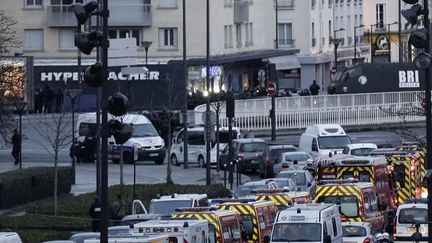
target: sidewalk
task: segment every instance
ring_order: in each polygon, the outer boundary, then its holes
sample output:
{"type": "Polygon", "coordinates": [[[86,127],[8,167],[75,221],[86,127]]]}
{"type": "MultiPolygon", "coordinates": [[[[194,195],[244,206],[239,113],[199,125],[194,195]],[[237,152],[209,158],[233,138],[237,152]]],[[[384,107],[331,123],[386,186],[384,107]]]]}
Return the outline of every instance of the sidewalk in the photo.
{"type": "MultiPolygon", "coordinates": [[[[167,165],[156,165],[151,162],[138,162],[136,166],[136,184],[149,184],[166,183],[167,165]]],[[[96,191],[96,168],[95,164],[76,164],[76,184],[72,186],[71,192],[75,195],[92,192],[96,191]]],[[[172,180],[177,184],[182,184],[205,185],[206,181],[206,170],[192,165],[187,169],[183,169],[183,167],[172,166],[172,180]]],[[[108,174],[108,185],[110,186],[115,185],[120,183],[120,165],[109,163],[108,174]]],[[[134,176],[134,166],[128,164],[123,166],[123,176],[124,184],[132,185],[134,176]]],[[[211,169],[211,184],[224,183],[224,175],[222,170],[218,174],[215,169],[211,169]]],[[[0,163],[0,173],[3,172],[18,169],[18,167],[12,163],[0,163]]],[[[38,166],[53,166],[53,163],[32,163],[26,162],[23,166],[23,168],[38,166]]],[[[249,176],[245,175],[242,175],[241,182],[243,183],[251,180],[249,176]]],[[[62,163],[58,166],[68,166],[69,164],[62,163]]],[[[235,189],[235,182],[232,188],[235,189]]],[[[227,188],[229,189],[229,184],[227,184],[227,188]]]]}

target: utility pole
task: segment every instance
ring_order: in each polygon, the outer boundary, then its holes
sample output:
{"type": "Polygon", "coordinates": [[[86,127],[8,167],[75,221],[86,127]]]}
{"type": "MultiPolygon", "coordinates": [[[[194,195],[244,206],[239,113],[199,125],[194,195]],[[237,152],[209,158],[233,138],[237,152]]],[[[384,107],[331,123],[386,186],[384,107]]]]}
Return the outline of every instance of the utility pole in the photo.
{"type": "Polygon", "coordinates": [[[210,106],[210,59],[210,30],[209,32],[210,26],[210,21],[209,0],[206,0],[206,85],[208,94],[207,98],[206,107],[206,159],[206,185],[210,185],[211,184],[210,175],[210,170],[211,162],[210,153],[211,149],[210,144],[211,146],[211,141],[210,137],[211,131],[210,129],[214,129],[215,128],[211,127],[210,106]]]}
{"type": "Polygon", "coordinates": [[[187,42],[186,33],[187,35],[186,28],[186,0],[183,0],[183,61],[184,83],[184,99],[183,120],[183,132],[184,136],[183,141],[184,146],[183,150],[184,154],[183,162],[184,169],[188,169],[188,113],[187,115],[188,107],[188,97],[187,99],[188,93],[188,80],[187,55],[187,45],[186,40],[187,42]]]}

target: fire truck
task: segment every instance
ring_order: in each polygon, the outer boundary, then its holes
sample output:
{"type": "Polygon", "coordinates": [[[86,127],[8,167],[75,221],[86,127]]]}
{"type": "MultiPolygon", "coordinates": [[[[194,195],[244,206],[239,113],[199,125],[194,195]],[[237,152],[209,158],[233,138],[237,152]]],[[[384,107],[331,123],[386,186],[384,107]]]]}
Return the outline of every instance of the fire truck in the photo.
{"type": "Polygon", "coordinates": [[[276,214],[278,210],[274,202],[270,201],[257,201],[253,199],[213,199],[211,203],[221,203],[217,205],[218,209],[225,210],[234,210],[239,212],[241,219],[243,227],[245,231],[248,242],[264,242],[264,236],[270,236],[273,224],[276,214]]]}
{"type": "Polygon", "coordinates": [[[394,179],[396,183],[397,199],[398,204],[403,204],[407,198],[427,198],[427,188],[422,185],[422,181],[426,172],[425,165],[425,152],[423,148],[416,146],[402,146],[394,149],[380,150],[375,151],[370,154],[372,156],[385,156],[394,176],[394,179]]]}
{"type": "Polygon", "coordinates": [[[270,201],[274,202],[279,211],[283,210],[293,205],[293,201],[292,198],[287,195],[287,194],[279,192],[275,193],[259,192],[255,195],[255,199],[258,200],[266,201],[270,201]]]}
{"type": "Polygon", "coordinates": [[[375,186],[378,198],[378,207],[382,210],[388,212],[392,215],[398,206],[396,194],[395,182],[391,167],[388,167],[385,157],[380,156],[378,157],[358,157],[352,156],[350,157],[334,157],[321,160],[318,169],[317,176],[319,181],[327,179],[355,179],[361,182],[372,182],[375,186]]]}
{"type": "Polygon", "coordinates": [[[311,198],[309,193],[304,191],[291,191],[279,188],[280,189],[263,189],[255,190],[254,193],[256,193],[255,198],[258,200],[262,200],[264,199],[260,199],[256,196],[268,195],[270,196],[270,200],[273,201],[277,200],[277,199],[288,202],[291,201],[291,205],[295,203],[302,204],[310,203],[311,202],[311,198]],[[287,200],[280,196],[281,195],[285,195],[289,198],[287,200]]]}
{"type": "Polygon", "coordinates": [[[382,212],[379,208],[378,199],[374,184],[368,182],[358,182],[358,180],[330,180],[326,181],[322,181],[317,188],[317,192],[315,198],[315,202],[322,203],[328,203],[340,205],[341,218],[343,222],[368,222],[372,225],[374,229],[381,231],[384,226],[384,217],[382,212]]]}
{"type": "Polygon", "coordinates": [[[242,232],[241,224],[241,220],[239,212],[234,210],[219,210],[214,207],[196,207],[192,208],[179,208],[175,211],[180,211],[171,215],[172,218],[185,219],[192,219],[207,220],[209,228],[209,242],[218,243],[238,243],[242,242],[247,241],[244,237],[244,232],[242,232]]]}

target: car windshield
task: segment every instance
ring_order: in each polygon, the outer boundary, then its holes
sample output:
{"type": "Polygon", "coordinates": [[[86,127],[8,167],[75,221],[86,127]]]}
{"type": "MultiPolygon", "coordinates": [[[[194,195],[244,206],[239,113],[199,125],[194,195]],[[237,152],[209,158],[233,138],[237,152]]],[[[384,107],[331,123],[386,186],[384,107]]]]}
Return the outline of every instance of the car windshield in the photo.
{"type": "Polygon", "coordinates": [[[399,215],[398,219],[399,223],[406,224],[414,224],[420,222],[426,222],[427,220],[427,209],[423,208],[408,208],[404,209],[401,209],[399,215]]]}
{"type": "Polygon", "coordinates": [[[253,219],[252,215],[248,214],[242,214],[241,217],[241,221],[243,225],[244,230],[246,234],[247,235],[253,235],[253,219]]]}
{"type": "Polygon", "coordinates": [[[347,225],[342,227],[343,231],[343,237],[363,237],[367,235],[367,232],[365,228],[364,227],[358,226],[347,225]]]}
{"type": "Polygon", "coordinates": [[[302,161],[308,161],[306,160],[311,159],[310,155],[306,153],[301,153],[297,154],[289,154],[285,156],[285,161],[295,161],[293,160],[302,161]]]}
{"type": "Polygon", "coordinates": [[[156,130],[152,124],[148,123],[149,124],[134,124],[133,127],[133,136],[131,137],[150,137],[159,136],[156,130]]]}
{"type": "Polygon", "coordinates": [[[267,189],[266,185],[255,185],[253,186],[242,186],[238,187],[234,195],[237,198],[245,197],[246,196],[251,195],[253,190],[267,189]]]}
{"type": "Polygon", "coordinates": [[[298,172],[295,172],[291,173],[279,173],[277,176],[277,178],[289,178],[293,179],[293,181],[297,184],[295,185],[301,186],[306,185],[306,178],[305,173],[298,172]]]}
{"type": "Polygon", "coordinates": [[[265,143],[257,142],[252,142],[250,143],[246,143],[241,145],[240,151],[243,152],[261,152],[265,151],[266,147],[266,145],[265,143]]]}
{"type": "Polygon", "coordinates": [[[360,148],[356,149],[353,149],[351,150],[351,154],[357,156],[366,156],[370,154],[370,153],[376,149],[373,148],[360,148]]]}
{"type": "Polygon", "coordinates": [[[340,205],[340,213],[346,216],[347,217],[358,217],[358,199],[354,196],[323,196],[318,198],[317,202],[320,203],[327,203],[340,205]]]}
{"type": "Polygon", "coordinates": [[[289,242],[293,241],[298,242],[296,241],[307,242],[321,242],[321,224],[317,223],[278,223],[280,224],[275,224],[272,233],[272,242],[289,242]]]}
{"type": "Polygon", "coordinates": [[[271,149],[270,152],[270,156],[269,156],[271,160],[278,160],[280,156],[281,153],[288,152],[292,152],[297,150],[294,148],[279,148],[277,149],[271,149]]]}
{"type": "Polygon", "coordinates": [[[166,201],[157,201],[151,202],[149,212],[155,214],[170,215],[175,212],[176,208],[187,207],[192,207],[192,200],[168,200],[166,201]]]}
{"type": "Polygon", "coordinates": [[[346,145],[351,144],[350,138],[347,136],[329,136],[327,137],[318,137],[319,148],[322,149],[343,149],[346,145]]]}

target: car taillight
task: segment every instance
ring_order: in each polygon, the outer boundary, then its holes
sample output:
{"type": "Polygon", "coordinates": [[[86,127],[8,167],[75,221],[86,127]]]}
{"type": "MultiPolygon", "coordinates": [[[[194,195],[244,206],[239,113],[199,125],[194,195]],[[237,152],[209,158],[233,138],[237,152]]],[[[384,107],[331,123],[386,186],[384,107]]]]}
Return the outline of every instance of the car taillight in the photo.
{"type": "Polygon", "coordinates": [[[269,159],[266,160],[267,164],[268,165],[272,165],[273,163],[273,161],[269,159]]]}
{"type": "Polygon", "coordinates": [[[371,242],[370,238],[365,238],[363,242],[364,243],[371,243],[371,242]]]}

